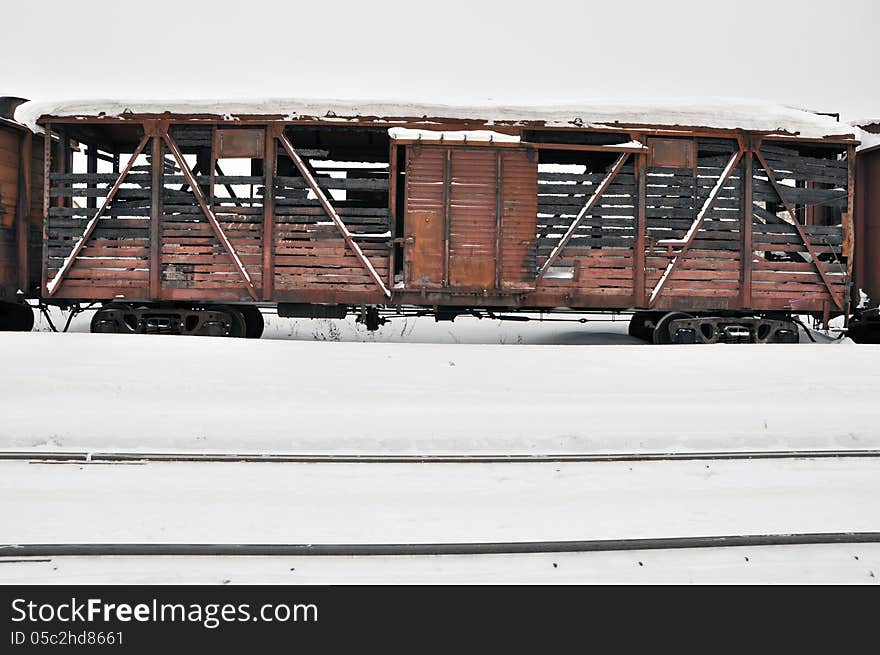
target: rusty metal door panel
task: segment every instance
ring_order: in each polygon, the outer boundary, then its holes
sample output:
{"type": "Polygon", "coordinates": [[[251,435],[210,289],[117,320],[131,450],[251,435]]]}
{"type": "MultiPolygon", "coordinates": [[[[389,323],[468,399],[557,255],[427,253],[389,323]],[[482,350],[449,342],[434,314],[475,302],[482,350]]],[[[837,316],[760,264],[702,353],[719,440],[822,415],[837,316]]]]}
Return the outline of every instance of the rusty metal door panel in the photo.
{"type": "Polygon", "coordinates": [[[495,288],[496,255],[498,156],[494,149],[482,148],[453,148],[451,158],[450,202],[449,213],[449,284],[453,287],[473,287],[482,289],[495,288]]]}
{"type": "Polygon", "coordinates": [[[444,281],[445,225],[445,175],[448,149],[440,147],[407,147],[405,230],[406,243],[404,252],[405,282],[407,286],[440,288],[444,281]]]}
{"type": "Polygon", "coordinates": [[[433,283],[439,283],[437,272],[442,278],[442,256],[444,240],[444,223],[442,215],[435,211],[415,211],[407,214],[408,233],[412,238],[410,253],[410,272],[411,280],[417,285],[427,285],[433,283]]]}
{"type": "Polygon", "coordinates": [[[501,258],[500,267],[501,286],[506,289],[534,289],[536,276],[537,216],[537,168],[538,160],[536,151],[521,149],[501,150],[501,224],[500,247],[501,258]]]}

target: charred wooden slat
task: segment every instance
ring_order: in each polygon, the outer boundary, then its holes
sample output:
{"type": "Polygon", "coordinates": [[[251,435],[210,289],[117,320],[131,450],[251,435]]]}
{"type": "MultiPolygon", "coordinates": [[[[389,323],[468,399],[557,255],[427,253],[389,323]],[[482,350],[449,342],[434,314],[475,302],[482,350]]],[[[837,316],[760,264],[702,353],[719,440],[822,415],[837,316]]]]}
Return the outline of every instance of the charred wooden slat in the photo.
{"type": "MultiPolygon", "coordinates": [[[[316,179],[322,188],[340,190],[372,190],[387,191],[388,187],[388,179],[362,178],[343,178],[319,176],[316,179]]],[[[275,179],[277,191],[282,191],[287,188],[298,189],[303,189],[308,187],[304,179],[300,177],[289,177],[277,176],[275,179]]]]}

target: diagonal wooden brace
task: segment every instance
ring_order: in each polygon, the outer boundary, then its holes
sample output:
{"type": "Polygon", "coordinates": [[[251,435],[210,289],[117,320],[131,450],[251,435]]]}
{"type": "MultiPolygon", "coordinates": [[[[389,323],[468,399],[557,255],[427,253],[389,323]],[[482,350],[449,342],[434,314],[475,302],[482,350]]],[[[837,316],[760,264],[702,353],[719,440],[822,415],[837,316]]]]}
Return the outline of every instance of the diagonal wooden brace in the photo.
{"type": "MultiPolygon", "coordinates": [[[[139,143],[119,176],[109,191],[102,204],[90,220],[85,229],[83,234],[52,280],[47,283],[47,293],[50,297],[55,294],[59,287],[62,280],[70,270],[86,243],[91,237],[99,221],[129,173],[136,159],[140,155],[150,138],[149,134],[145,134],[139,143]]],[[[48,134],[45,140],[49,140],[48,134]]]]}
{"type": "Polygon", "coordinates": [[[166,130],[160,135],[180,168],[196,199],[215,234],[223,246],[243,280],[249,293],[254,300],[259,300],[259,295],[251,277],[241,261],[236,250],[231,243],[207,201],[194,176],[185,161],[177,145],[166,130]]]}
{"type": "Polygon", "coordinates": [[[821,265],[813,248],[810,240],[797,220],[795,211],[785,199],[782,192],[782,188],[776,180],[771,168],[758,147],[754,152],[766,174],[770,182],[780,199],[789,215],[794,226],[809,254],[812,262],[824,284],[835,305],[839,310],[843,310],[843,305],[840,298],[834,293],[831,283],[821,265]]]}
{"type": "Polygon", "coordinates": [[[658,244],[671,245],[680,245],[681,249],[667,266],[651,293],[648,304],[649,307],[653,307],[660,293],[673,272],[692,245],[695,238],[706,217],[713,207],[725,183],[730,176],[744,154],[744,150],[741,146],[731,157],[689,229],[682,239],[671,239],[658,241],[658,244]]]}
{"type": "Polygon", "coordinates": [[[325,212],[339,230],[346,244],[352,251],[366,270],[371,278],[382,291],[385,296],[390,298],[392,294],[372,264],[364,254],[361,248],[354,240],[350,232],[309,170],[287,137],[283,132],[278,132],[277,137],[302,176],[321,204],[325,212]]]}
{"type": "Polygon", "coordinates": [[[561,239],[551,252],[547,259],[539,270],[536,279],[540,280],[558,258],[587,214],[591,211],[607,190],[626,162],[631,153],[625,152],[620,155],[611,168],[606,176],[597,187],[593,194],[579,212],[561,239]]]}

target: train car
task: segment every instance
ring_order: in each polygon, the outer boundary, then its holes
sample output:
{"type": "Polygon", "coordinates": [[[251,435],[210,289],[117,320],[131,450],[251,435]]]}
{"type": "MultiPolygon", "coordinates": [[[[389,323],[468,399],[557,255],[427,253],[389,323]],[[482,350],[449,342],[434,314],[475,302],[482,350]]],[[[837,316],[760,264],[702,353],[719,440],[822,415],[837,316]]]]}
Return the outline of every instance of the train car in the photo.
{"type": "Polygon", "coordinates": [[[41,136],[34,136],[30,129],[11,119],[15,108],[25,100],[18,98],[2,97],[0,101],[0,330],[30,330],[33,326],[33,313],[25,299],[40,297],[40,283],[42,228],[43,150],[41,136]]]}
{"type": "Polygon", "coordinates": [[[122,102],[24,103],[15,116],[41,136],[43,170],[40,302],[72,306],[100,303],[91,325],[98,332],[145,332],[256,337],[263,331],[259,306],[275,306],[282,317],[342,317],[352,311],[372,330],[391,316],[411,313],[451,320],[460,315],[497,316],[538,312],[632,311],[631,334],[660,343],[789,342],[799,338],[793,315],[809,315],[821,322],[850,314],[854,257],[853,200],[857,130],[831,116],[759,103],[718,103],[701,106],[475,107],[275,100],[263,102],[148,103],[122,102]]]}
{"type": "Polygon", "coordinates": [[[877,306],[880,301],[880,264],[877,259],[880,254],[880,119],[865,121],[860,121],[858,125],[863,131],[862,146],[857,153],[856,168],[855,224],[856,228],[854,250],[855,268],[854,287],[858,293],[857,306],[849,328],[849,334],[856,341],[871,343],[880,343],[880,311],[877,306]]]}

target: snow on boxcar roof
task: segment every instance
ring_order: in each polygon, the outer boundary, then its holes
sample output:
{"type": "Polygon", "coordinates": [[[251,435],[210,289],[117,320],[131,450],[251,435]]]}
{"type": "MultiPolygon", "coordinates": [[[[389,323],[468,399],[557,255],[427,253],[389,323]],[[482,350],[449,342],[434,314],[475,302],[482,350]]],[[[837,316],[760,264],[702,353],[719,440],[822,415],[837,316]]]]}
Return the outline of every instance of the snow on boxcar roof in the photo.
{"type": "Polygon", "coordinates": [[[362,121],[397,123],[443,121],[471,121],[484,124],[535,125],[558,127],[611,128],[637,126],[676,128],[738,129],[776,134],[796,135],[806,138],[839,137],[853,135],[855,128],[832,117],[796,108],[754,100],[721,98],[668,100],[650,102],[621,100],[596,100],[578,104],[556,105],[451,105],[371,100],[273,99],[254,100],[75,100],[55,102],[27,102],[16,109],[15,118],[35,130],[40,117],[123,118],[130,116],[162,115],[181,117],[217,118],[231,120],[257,116],[277,118],[281,120],[317,120],[331,122],[362,121]]]}

